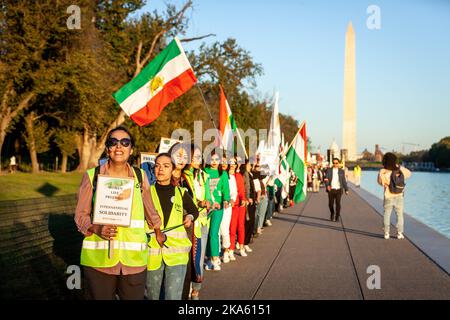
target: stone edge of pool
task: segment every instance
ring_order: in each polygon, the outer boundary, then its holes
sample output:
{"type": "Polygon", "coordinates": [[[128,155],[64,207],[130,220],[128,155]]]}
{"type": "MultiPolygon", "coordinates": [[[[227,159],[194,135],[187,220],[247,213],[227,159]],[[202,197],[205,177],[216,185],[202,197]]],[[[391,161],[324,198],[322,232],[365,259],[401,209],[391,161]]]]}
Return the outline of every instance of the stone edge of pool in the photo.
{"type": "MultiPolygon", "coordinates": [[[[444,235],[416,219],[405,212],[404,214],[405,230],[405,237],[409,240],[420,250],[436,264],[448,274],[450,275],[450,239],[444,235]]],[[[383,200],[363,188],[357,188],[350,182],[349,185],[353,191],[369,204],[379,215],[383,216],[383,200]]],[[[395,225],[396,214],[392,214],[391,224],[395,225]]]]}

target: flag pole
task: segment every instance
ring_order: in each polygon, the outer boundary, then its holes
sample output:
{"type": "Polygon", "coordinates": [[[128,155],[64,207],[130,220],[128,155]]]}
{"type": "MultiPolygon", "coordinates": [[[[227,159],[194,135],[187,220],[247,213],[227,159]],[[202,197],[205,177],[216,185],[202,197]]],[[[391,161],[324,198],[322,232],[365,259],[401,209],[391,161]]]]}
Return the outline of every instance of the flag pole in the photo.
{"type": "MultiPolygon", "coordinates": [[[[216,132],[220,132],[217,128],[217,127],[211,113],[208,105],[201,89],[197,81],[196,86],[199,91],[205,106],[209,114],[211,122],[213,123],[214,127],[216,130],[216,132]]],[[[223,143],[222,139],[219,134],[220,145],[221,145],[223,149],[225,149],[223,143]]]]}
{"type": "Polygon", "coordinates": [[[209,114],[211,122],[213,123],[215,129],[217,130],[217,127],[214,121],[208,105],[201,89],[197,81],[196,87],[198,88],[198,89],[203,100],[205,106],[209,114]]]}
{"type": "Polygon", "coordinates": [[[283,155],[281,159],[280,158],[280,162],[284,160],[286,156],[288,151],[291,147],[297,138],[299,133],[305,124],[305,121],[303,121],[300,126],[293,139],[287,149],[285,150],[283,155]]]}
{"type": "Polygon", "coordinates": [[[240,134],[239,129],[239,128],[236,129],[239,140],[240,141],[245,153],[246,159],[249,159],[248,155],[246,151],[245,145],[240,134]]]}

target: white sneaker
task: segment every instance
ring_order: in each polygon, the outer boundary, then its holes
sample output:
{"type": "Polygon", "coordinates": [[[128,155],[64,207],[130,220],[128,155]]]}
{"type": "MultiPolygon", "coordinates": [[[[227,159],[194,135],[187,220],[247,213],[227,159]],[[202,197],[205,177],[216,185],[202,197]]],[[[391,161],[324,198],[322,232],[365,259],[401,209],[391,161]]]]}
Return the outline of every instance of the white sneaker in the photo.
{"type": "Polygon", "coordinates": [[[240,249],[240,255],[243,257],[247,257],[248,256],[246,252],[245,253],[245,249],[240,249]]]}
{"type": "Polygon", "coordinates": [[[213,266],[212,270],[216,271],[220,271],[221,270],[220,263],[220,258],[215,258],[217,259],[212,260],[212,266],[213,266]]]}
{"type": "Polygon", "coordinates": [[[208,271],[213,269],[213,268],[212,264],[210,260],[209,259],[206,263],[205,261],[204,268],[207,272],[208,271]]]}
{"type": "Polygon", "coordinates": [[[268,226],[272,226],[272,224],[270,220],[266,220],[266,225],[268,226]]]}
{"type": "Polygon", "coordinates": [[[230,261],[236,261],[236,259],[234,255],[234,251],[229,251],[229,257],[230,261]]]}
{"type": "Polygon", "coordinates": [[[384,237],[385,239],[389,239],[390,238],[390,234],[385,232],[384,237]]]}
{"type": "Polygon", "coordinates": [[[404,239],[404,237],[403,233],[399,232],[397,235],[397,239],[404,239]]]}
{"type": "Polygon", "coordinates": [[[223,258],[223,262],[225,263],[229,263],[230,261],[229,252],[224,252],[223,258]]]}
{"type": "Polygon", "coordinates": [[[247,252],[252,252],[253,250],[247,245],[245,245],[244,248],[247,252]]]}

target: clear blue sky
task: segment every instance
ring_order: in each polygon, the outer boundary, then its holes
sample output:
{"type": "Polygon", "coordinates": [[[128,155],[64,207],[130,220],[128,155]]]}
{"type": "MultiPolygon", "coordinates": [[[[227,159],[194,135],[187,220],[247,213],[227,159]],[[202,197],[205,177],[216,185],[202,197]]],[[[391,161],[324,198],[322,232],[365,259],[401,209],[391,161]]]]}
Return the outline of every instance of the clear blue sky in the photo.
{"type": "MultiPolygon", "coordinates": [[[[205,42],[222,41],[230,37],[236,38],[240,46],[249,51],[256,62],[261,63],[265,74],[257,79],[258,87],[254,94],[264,96],[272,95],[275,89],[280,92],[280,111],[293,116],[297,120],[307,122],[307,129],[313,145],[324,152],[335,138],[340,147],[342,142],[342,114],[345,32],[349,21],[352,21],[356,36],[357,106],[357,143],[359,152],[366,148],[373,152],[376,142],[388,150],[411,151],[414,146],[400,144],[404,142],[418,144],[420,149],[429,148],[431,144],[450,134],[450,1],[428,0],[315,1],[311,0],[194,0],[194,11],[189,11],[190,25],[187,37],[214,33],[218,36],[205,42]],[[366,12],[368,5],[377,5],[381,11],[381,30],[369,30],[365,24],[369,16],[366,12]]],[[[161,10],[167,2],[180,5],[185,1],[149,0],[143,11],[161,10]]],[[[186,50],[195,50],[202,43],[198,41],[184,45],[186,50]]]]}

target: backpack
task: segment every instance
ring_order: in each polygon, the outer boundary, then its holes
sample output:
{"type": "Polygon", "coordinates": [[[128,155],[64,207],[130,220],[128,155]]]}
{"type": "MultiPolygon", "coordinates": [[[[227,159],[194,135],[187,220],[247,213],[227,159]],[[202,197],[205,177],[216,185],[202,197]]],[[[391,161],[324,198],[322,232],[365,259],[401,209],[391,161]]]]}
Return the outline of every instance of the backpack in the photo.
{"type": "MultiPolygon", "coordinates": [[[[142,194],[143,189],[143,185],[142,181],[143,179],[141,170],[139,168],[132,166],[134,167],[132,167],[138,179],[139,187],[142,194]]],[[[97,166],[95,169],[94,173],[93,182],[93,194],[95,194],[96,190],[97,182],[97,178],[100,172],[100,166],[97,166]]]]}
{"type": "Polygon", "coordinates": [[[391,174],[389,186],[389,191],[393,194],[400,194],[404,192],[405,185],[405,179],[404,175],[401,170],[393,170],[391,174]]]}

